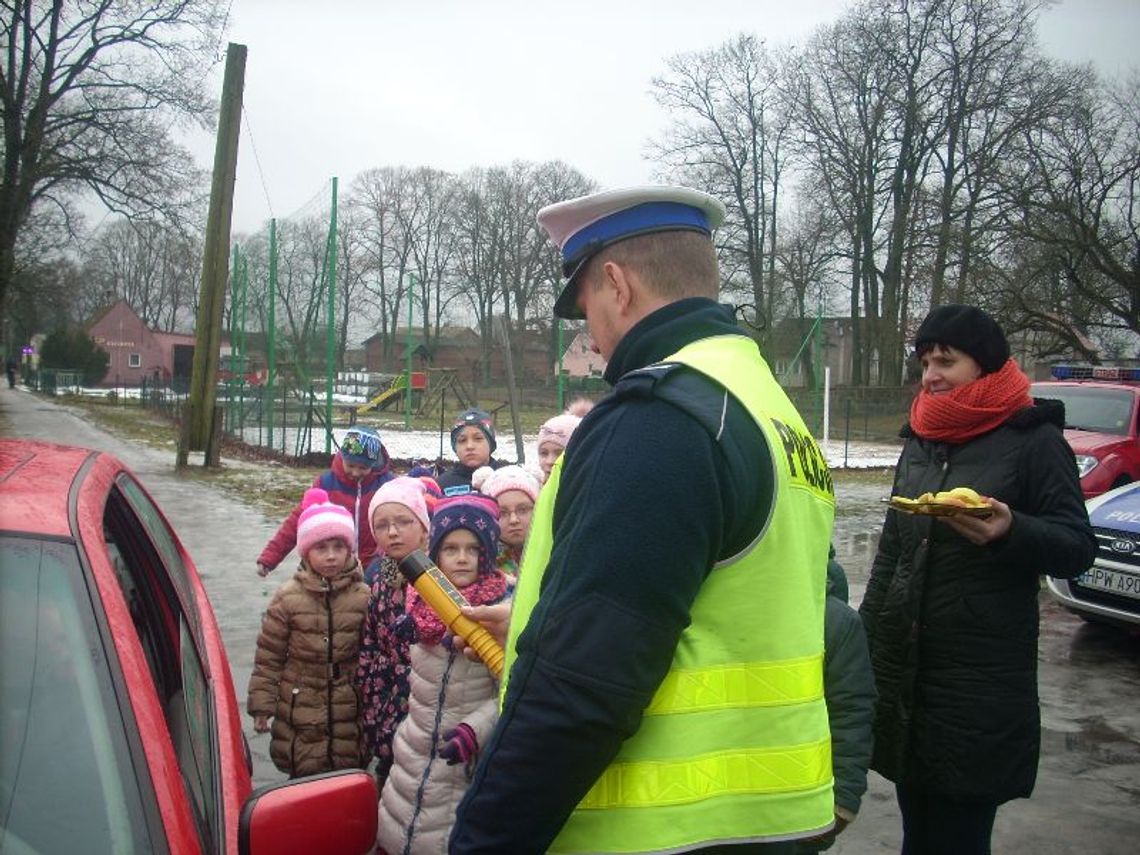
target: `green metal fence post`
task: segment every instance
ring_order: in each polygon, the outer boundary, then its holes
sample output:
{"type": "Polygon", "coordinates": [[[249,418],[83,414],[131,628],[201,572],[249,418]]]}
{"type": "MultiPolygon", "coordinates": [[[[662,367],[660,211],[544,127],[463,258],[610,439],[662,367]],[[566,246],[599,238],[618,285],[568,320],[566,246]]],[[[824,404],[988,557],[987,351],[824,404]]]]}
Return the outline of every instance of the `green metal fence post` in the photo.
{"type": "MultiPolygon", "coordinates": [[[[274,406],[276,382],[276,335],[275,310],[277,283],[277,260],[276,219],[271,219],[270,224],[268,303],[267,377],[264,391],[269,403],[266,413],[267,417],[267,446],[272,449],[274,445],[274,406]]],[[[281,427],[284,431],[284,420],[281,427]]]]}
{"type": "Polygon", "coordinates": [[[558,377],[557,384],[557,408],[558,412],[562,412],[565,408],[565,403],[564,399],[565,395],[563,368],[563,329],[560,318],[556,318],[558,363],[557,364],[558,377]]]}
{"type": "Polygon", "coordinates": [[[326,380],[325,452],[331,454],[332,450],[332,423],[333,393],[335,374],[334,360],[335,350],[335,295],[337,236],[337,177],[332,177],[332,197],[328,246],[328,278],[326,380]]]}
{"type": "Polygon", "coordinates": [[[415,275],[409,273],[408,298],[408,310],[406,340],[406,383],[405,406],[405,430],[410,430],[411,426],[412,394],[412,329],[413,313],[412,304],[415,275]]]}

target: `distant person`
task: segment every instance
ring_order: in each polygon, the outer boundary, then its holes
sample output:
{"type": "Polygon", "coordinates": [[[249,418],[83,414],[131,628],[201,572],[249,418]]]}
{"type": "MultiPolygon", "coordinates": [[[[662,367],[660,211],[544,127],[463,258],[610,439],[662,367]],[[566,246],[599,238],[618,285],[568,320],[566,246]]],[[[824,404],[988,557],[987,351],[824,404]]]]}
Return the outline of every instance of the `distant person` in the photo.
{"type": "Polygon", "coordinates": [[[1003,330],[990,315],[971,305],[946,305],[931,310],[918,329],[913,347],[922,367],[921,389],[913,401],[893,484],[893,494],[914,499],[924,493],[969,486],[991,501],[989,518],[961,515],[933,518],[888,510],[860,612],[866,629],[878,690],[872,768],[894,782],[903,823],[903,852],[911,855],[982,855],[989,852],[995,814],[1003,802],[1032,795],[1041,743],[1037,683],[1039,574],[1073,578],[1091,565],[1097,545],[1087,517],[1073,452],[1062,435],[1063,407],[1057,402],[1030,398],[1030,381],[1013,360],[1003,330]]]}
{"type": "Polygon", "coordinates": [[[835,828],[818,838],[800,842],[797,848],[799,855],[823,851],[831,847],[836,837],[855,819],[867,786],[867,772],[871,758],[874,709],[876,690],[864,629],[858,613],[848,605],[848,584],[846,574],[832,547],[827,566],[827,596],[824,623],[825,638],[824,689],[829,721],[835,800],[835,828]]]}
{"type": "Polygon", "coordinates": [[[513,464],[493,470],[489,467],[482,467],[473,474],[472,485],[478,492],[491,498],[497,503],[499,509],[500,531],[497,565],[513,579],[517,578],[523,550],[530,528],[537,496],[541,488],[541,472],[530,467],[513,464]]]}
{"type": "Polygon", "coordinates": [[[392,763],[392,740],[397,726],[407,712],[410,665],[407,640],[396,630],[405,613],[407,583],[397,564],[415,549],[427,549],[430,526],[430,509],[437,500],[428,491],[423,478],[397,477],[382,485],[372,497],[369,512],[370,525],[378,547],[378,554],[365,570],[364,579],[370,590],[370,600],[363,628],[357,682],[362,701],[364,734],[369,752],[378,761],[375,772],[379,790],[383,787],[392,763]]]}
{"type": "Polygon", "coordinates": [[[15,387],[18,368],[18,363],[12,358],[10,357],[6,359],[6,370],[8,385],[10,389],[15,387]]]}
{"type": "MultiPolygon", "coordinates": [[[[474,764],[496,721],[498,684],[484,664],[465,657],[431,607],[410,587],[407,596],[406,629],[412,638],[409,712],[397,728],[393,748],[394,762],[380,799],[378,845],[383,853],[445,853],[457,806],[467,788],[474,764]]],[[[432,521],[429,555],[447,578],[470,603],[481,605],[501,602],[507,594],[508,579],[494,564],[498,538],[497,508],[492,500],[474,493],[443,500],[436,507],[432,521]]]]}
{"type": "MultiPolygon", "coordinates": [[[[333,502],[347,509],[356,523],[356,530],[351,545],[363,566],[367,566],[376,554],[376,544],[367,518],[368,507],[373,494],[381,485],[394,477],[388,452],[376,431],[366,427],[353,427],[347,431],[342,441],[339,453],[333,456],[329,469],[315,478],[312,486],[324,489],[333,502]]],[[[298,504],[283,522],[257,559],[257,571],[260,576],[267,576],[295,547],[297,522],[302,511],[302,504],[298,504]]]]}
{"type": "Polygon", "coordinates": [[[579,398],[570,403],[565,412],[549,419],[540,427],[538,437],[538,448],[539,464],[542,470],[544,480],[549,477],[553,464],[563,452],[568,444],[571,436],[583,418],[593,407],[593,402],[585,398],[579,398]]]}
{"type": "Polygon", "coordinates": [[[297,546],[302,558],[298,571],[277,590],[263,617],[248,692],[248,713],[254,717],[254,730],[260,734],[273,729],[269,755],[277,768],[293,778],[339,769],[364,767],[366,761],[359,703],[353,681],[357,667],[362,625],[370,596],[351,545],[355,535],[352,517],[345,509],[328,501],[328,494],[318,487],[307,490],[297,527],[297,546]]]}
{"type": "Polygon", "coordinates": [[[471,478],[475,470],[485,465],[497,470],[501,464],[493,459],[492,455],[497,446],[492,416],[482,409],[470,408],[460,414],[453,425],[450,436],[452,448],[459,460],[436,479],[446,496],[461,495],[472,491],[471,478]]]}

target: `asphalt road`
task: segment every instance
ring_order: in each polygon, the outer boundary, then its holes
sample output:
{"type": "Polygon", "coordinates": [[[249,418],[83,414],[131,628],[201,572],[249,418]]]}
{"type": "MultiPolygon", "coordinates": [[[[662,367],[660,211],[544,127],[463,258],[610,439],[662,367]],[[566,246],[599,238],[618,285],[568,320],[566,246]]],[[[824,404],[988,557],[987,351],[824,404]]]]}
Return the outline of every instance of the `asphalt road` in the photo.
{"type": "MultiPolygon", "coordinates": [[[[1034,798],[1007,803],[998,813],[994,838],[994,853],[1133,855],[1140,845],[1140,633],[1122,633],[1091,626],[1060,609],[1043,592],[1039,679],[1042,708],[1042,755],[1034,798]]],[[[0,418],[5,434],[87,446],[114,453],[130,465],[159,502],[197,564],[211,598],[224,635],[239,696],[243,695],[252,665],[253,649],[261,614],[273,590],[286,579],[287,564],[264,581],[254,574],[254,560],[279,523],[201,482],[182,478],[175,472],[173,454],[121,441],[86,422],[82,413],[39,398],[25,391],[0,389],[0,418]]],[[[841,511],[834,540],[850,577],[853,603],[861,597],[882,514],[878,501],[885,489],[873,483],[840,489],[841,511]]],[[[901,836],[892,785],[874,774],[858,819],[839,839],[830,852],[851,855],[898,852],[901,836]]],[[[267,760],[268,736],[254,734],[247,718],[246,729],[254,755],[255,784],[277,781],[281,776],[267,760]]]]}

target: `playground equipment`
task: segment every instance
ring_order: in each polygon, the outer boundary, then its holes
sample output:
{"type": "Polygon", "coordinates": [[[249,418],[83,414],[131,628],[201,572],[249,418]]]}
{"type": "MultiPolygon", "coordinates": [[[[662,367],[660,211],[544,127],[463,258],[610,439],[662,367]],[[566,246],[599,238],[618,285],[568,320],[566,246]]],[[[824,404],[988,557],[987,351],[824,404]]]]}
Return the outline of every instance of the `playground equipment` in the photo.
{"type": "MultiPolygon", "coordinates": [[[[430,394],[423,395],[416,415],[421,416],[438,411],[443,415],[446,411],[446,399],[449,391],[457,403],[457,409],[461,410],[475,405],[475,400],[458,375],[458,369],[451,368],[427,369],[432,378],[430,384],[430,394]]],[[[414,381],[416,375],[413,371],[413,389],[415,389],[414,381]]]]}
{"type": "MultiPolygon", "coordinates": [[[[356,415],[362,415],[374,409],[386,409],[394,402],[400,402],[403,398],[403,393],[407,387],[406,374],[398,374],[393,377],[388,387],[376,394],[367,401],[356,408],[356,415]]],[[[425,372],[412,372],[411,377],[413,395],[422,400],[428,386],[427,376],[425,372]]]]}

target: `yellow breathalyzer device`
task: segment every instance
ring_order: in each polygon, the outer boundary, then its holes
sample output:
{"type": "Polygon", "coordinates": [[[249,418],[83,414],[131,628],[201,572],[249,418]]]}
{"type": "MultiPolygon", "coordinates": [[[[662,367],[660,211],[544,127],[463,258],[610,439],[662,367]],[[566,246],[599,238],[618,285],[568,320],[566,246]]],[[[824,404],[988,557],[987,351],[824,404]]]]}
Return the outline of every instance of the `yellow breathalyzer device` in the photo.
{"type": "Polygon", "coordinates": [[[398,562],[399,571],[428,604],[453,634],[463,639],[477,654],[495,678],[499,678],[503,669],[504,650],[484,627],[462,614],[460,609],[470,604],[422,550],[415,550],[398,562]]]}

